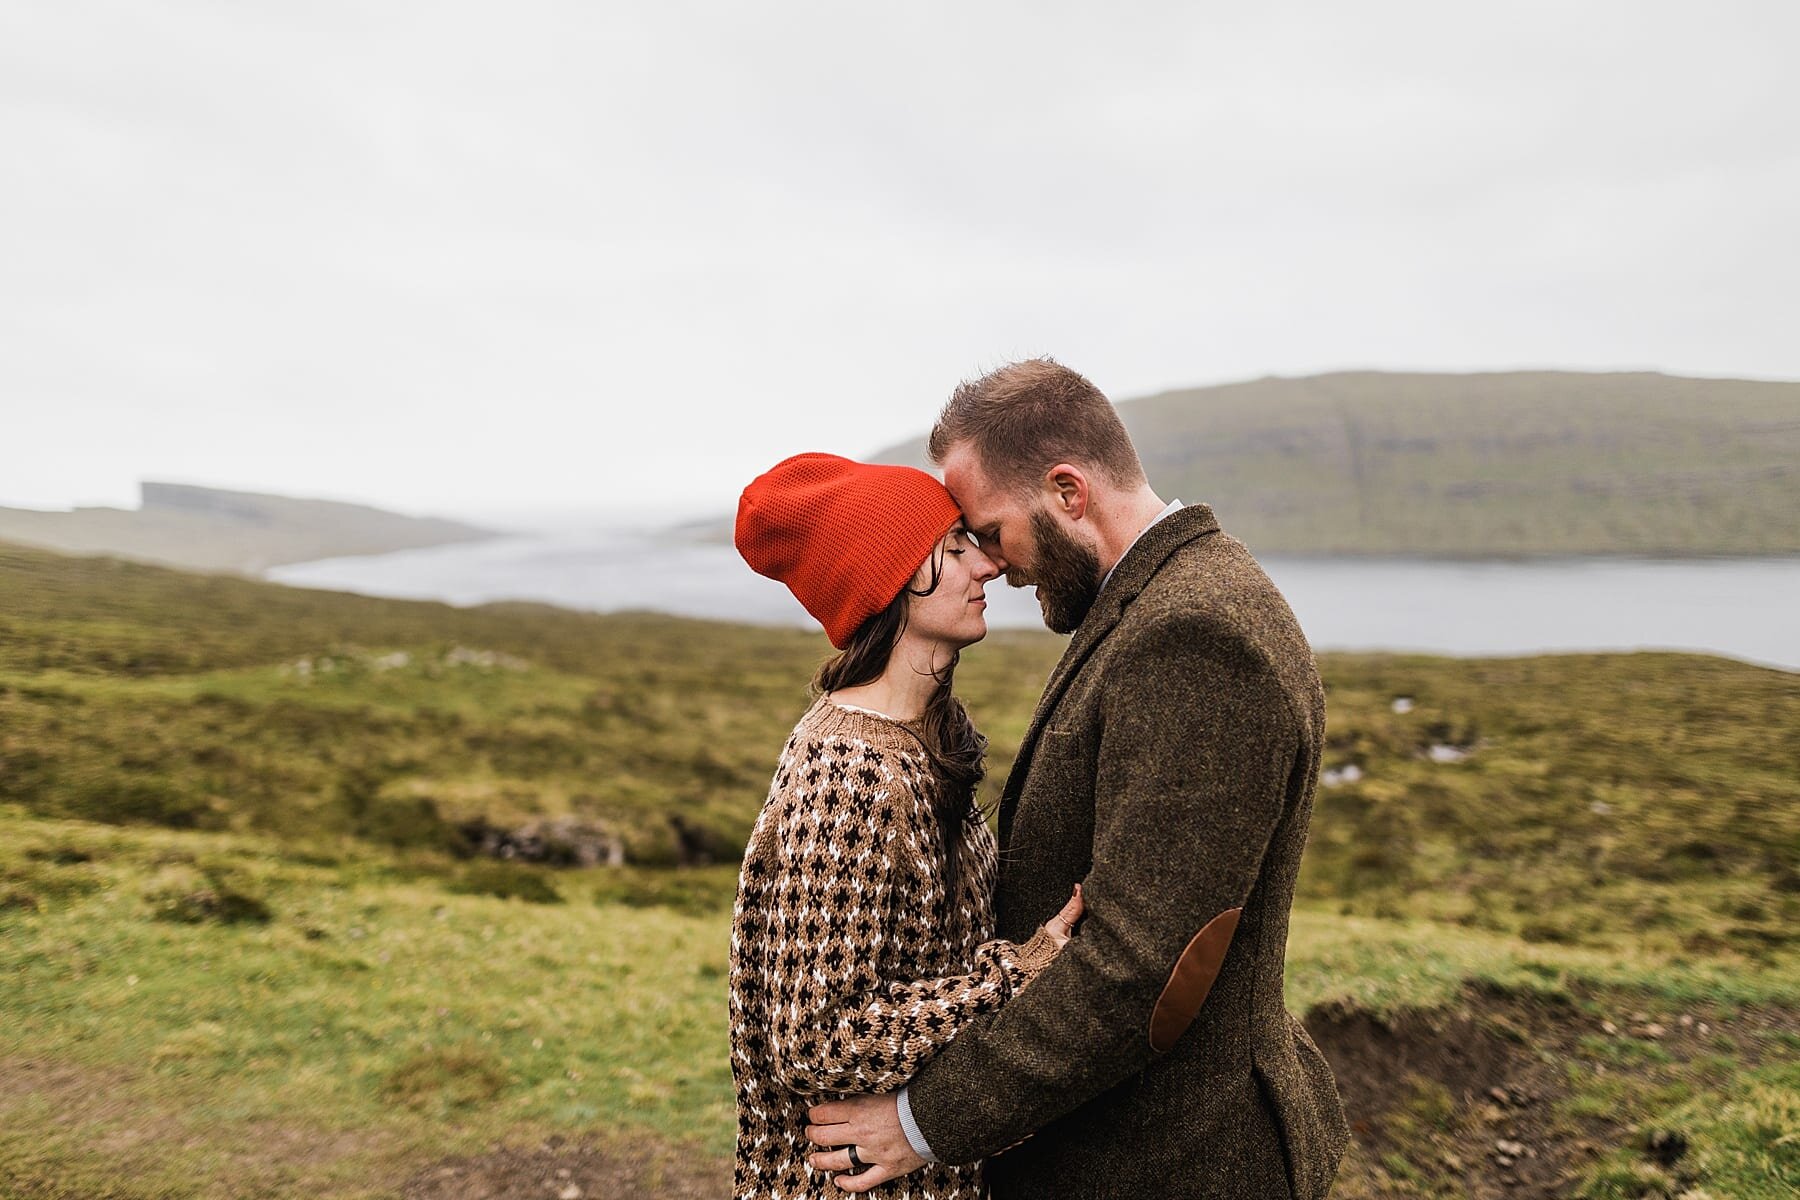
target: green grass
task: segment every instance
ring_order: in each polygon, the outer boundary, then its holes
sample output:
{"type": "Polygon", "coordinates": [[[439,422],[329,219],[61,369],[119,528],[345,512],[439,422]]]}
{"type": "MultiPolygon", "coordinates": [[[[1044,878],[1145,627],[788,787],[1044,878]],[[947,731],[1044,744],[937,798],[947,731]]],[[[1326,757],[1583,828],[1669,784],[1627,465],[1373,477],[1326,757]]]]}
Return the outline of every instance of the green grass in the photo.
{"type": "Polygon", "coordinates": [[[1647,1055],[1648,1070],[1604,1073],[1605,1065],[1621,1066],[1615,1057],[1596,1070],[1589,1064],[1571,1069],[1577,1087],[1572,1105],[1629,1124],[1625,1144],[1609,1150],[1581,1182],[1575,1193],[1584,1200],[1633,1200],[1638,1197],[1688,1195],[1697,1187],[1706,1195],[1754,1200],[1782,1200],[1800,1189],[1800,1069],[1792,1059],[1747,1065],[1723,1057],[1698,1069],[1674,1067],[1667,1053],[1647,1055]],[[1652,1152],[1653,1144],[1675,1139],[1682,1152],[1665,1162],[1652,1152]]]}
{"type": "Polygon", "coordinates": [[[1561,997],[1592,990],[1644,993],[1672,1003],[1767,1004],[1800,1007],[1800,954],[1790,951],[1771,961],[1754,961],[1735,955],[1702,958],[1640,946],[1599,949],[1526,943],[1512,937],[1426,920],[1397,920],[1344,916],[1326,907],[1303,903],[1297,907],[1289,945],[1287,1002],[1296,1012],[1333,1004],[1380,1015],[1454,1005],[1467,985],[1489,985],[1506,992],[1561,997]]]}
{"type": "MultiPolygon", "coordinates": [[[[523,1131],[637,1128],[727,1154],[734,1129],[724,1021],[725,920],[734,880],[730,866],[678,873],[597,869],[555,873],[566,903],[552,906],[456,893],[454,863],[437,873],[349,843],[333,864],[293,861],[279,842],[260,836],[115,828],[31,817],[12,808],[0,814],[0,868],[45,886],[41,909],[0,913],[0,964],[12,982],[0,1060],[42,1059],[90,1071],[163,1132],[143,1151],[139,1180],[197,1181],[203,1195],[231,1195],[235,1175],[221,1167],[265,1128],[301,1128],[341,1151],[304,1171],[314,1195],[351,1196],[388,1165],[471,1148],[523,1131]],[[273,910],[270,925],[159,921],[152,899],[172,872],[226,869],[273,910]]],[[[1545,997],[1613,995],[1673,1006],[1800,1005],[1800,963],[1791,957],[1752,970],[1731,957],[1709,960],[1529,943],[1442,923],[1347,916],[1313,903],[1295,911],[1288,998],[1298,1012],[1329,1005],[1388,1015],[1453,1006],[1470,985],[1545,997]]],[[[1783,1075],[1732,1074],[1730,1092],[1692,1095],[1654,1115],[1687,1129],[1723,1166],[1755,1160],[1763,1104],[1753,1091],[1722,1115],[1704,1107],[1758,1079],[1777,1091],[1783,1075]]],[[[0,1165],[59,1143],[70,1156],[108,1135],[110,1117],[89,1120],[88,1139],[69,1141],[65,1111],[28,1105],[7,1110],[0,1165]]],[[[1658,1062],[1649,1044],[1625,1038],[1596,1052],[1611,1067],[1658,1062]]],[[[281,1170],[253,1153],[234,1170],[281,1170]]]]}
{"type": "MultiPolygon", "coordinates": [[[[480,1147],[500,1133],[625,1123],[725,1154],[732,1134],[732,1097],[724,1039],[723,985],[731,867],[695,872],[715,897],[707,911],[659,905],[651,893],[628,905],[599,870],[558,875],[567,904],[543,905],[456,893],[453,877],[403,870],[351,847],[336,866],[296,863],[272,840],[225,834],[122,830],[24,817],[13,808],[0,816],[1,864],[34,880],[79,879],[36,911],[0,911],[0,966],[9,981],[0,1061],[44,1060],[85,1069],[129,1098],[140,1119],[168,1127],[145,1152],[144,1170],[169,1183],[198,1178],[206,1195],[234,1196],[232,1176],[208,1165],[270,1126],[304,1128],[347,1143],[345,1162],[320,1164],[343,1190],[308,1194],[356,1195],[382,1160],[480,1147]],[[268,926],[158,920],[153,899],[170,870],[189,870],[188,858],[235,870],[276,914],[268,926]],[[87,862],[57,864],[73,850],[87,862]]],[[[0,1124],[0,1168],[65,1133],[66,1113],[25,1105],[0,1124]]],[[[103,1140],[111,1117],[100,1117],[87,1141],[103,1140]]]]}
{"type": "Polygon", "coordinates": [[[1320,789],[1303,887],[1307,897],[1339,899],[1354,911],[1391,916],[1425,916],[1547,943],[1648,946],[1670,953],[1730,948],[1753,956],[1791,946],[1800,926],[1800,677],[1697,656],[1639,654],[1458,661],[1399,656],[1325,656],[1329,706],[1327,767],[1360,769],[1358,782],[1320,789]],[[1468,757],[1447,764],[1430,758],[1431,745],[1461,747],[1468,757]],[[1411,700],[1411,712],[1393,711],[1400,697],[1411,700]]]}

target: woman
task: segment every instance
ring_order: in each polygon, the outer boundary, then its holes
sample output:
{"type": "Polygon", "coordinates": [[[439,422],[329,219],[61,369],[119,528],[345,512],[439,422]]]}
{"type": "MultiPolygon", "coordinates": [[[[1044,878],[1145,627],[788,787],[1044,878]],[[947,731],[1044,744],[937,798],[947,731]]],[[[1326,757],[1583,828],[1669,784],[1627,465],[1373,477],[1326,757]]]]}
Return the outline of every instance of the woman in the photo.
{"type": "MultiPolygon", "coordinates": [[[[825,1096],[895,1091],[973,1016],[997,1008],[1052,960],[1080,918],[1080,896],[1022,946],[991,938],[995,842],[973,800],[986,746],[950,689],[959,650],[986,635],[984,587],[997,570],[970,537],[948,492],[933,477],[912,468],[861,464],[831,455],[805,454],[786,460],[752,482],[740,500],[735,544],[754,570],[786,583],[840,650],[814,676],[815,701],[789,737],[745,855],[733,921],[730,979],[731,1054],[739,1114],[734,1193],[738,1200],[843,1196],[829,1174],[808,1164],[807,1107],[825,1096]]],[[[971,1200],[985,1195],[978,1166],[932,1165],[866,1193],[873,1196],[971,1200]]]]}

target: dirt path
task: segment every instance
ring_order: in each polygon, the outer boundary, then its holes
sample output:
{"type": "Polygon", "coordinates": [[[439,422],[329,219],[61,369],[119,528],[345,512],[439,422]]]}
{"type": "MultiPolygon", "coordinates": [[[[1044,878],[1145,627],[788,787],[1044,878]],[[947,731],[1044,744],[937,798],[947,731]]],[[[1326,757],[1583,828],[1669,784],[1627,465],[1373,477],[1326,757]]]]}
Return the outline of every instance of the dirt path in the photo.
{"type": "Polygon", "coordinates": [[[420,1167],[418,1158],[378,1131],[323,1131],[298,1122],[257,1121],[231,1131],[209,1178],[167,1182],[166,1148],[187,1142],[195,1133],[179,1116],[145,1097],[133,1072],[32,1058],[0,1057],[0,1149],[0,1196],[7,1200],[189,1200],[193,1197],[317,1196],[319,1170],[349,1158],[366,1161],[372,1180],[385,1180],[406,1200],[591,1200],[620,1197],[636,1200],[711,1200],[729,1193],[730,1163],[645,1136],[552,1137],[536,1145],[498,1145],[481,1154],[440,1158],[420,1167]],[[27,1117],[54,1122],[36,1134],[14,1123],[27,1117]]]}
{"type": "Polygon", "coordinates": [[[664,1200],[716,1200],[730,1191],[730,1164],[641,1139],[618,1139],[604,1146],[592,1139],[566,1139],[553,1136],[536,1147],[498,1147],[484,1155],[449,1157],[418,1172],[401,1189],[405,1200],[664,1200]]]}

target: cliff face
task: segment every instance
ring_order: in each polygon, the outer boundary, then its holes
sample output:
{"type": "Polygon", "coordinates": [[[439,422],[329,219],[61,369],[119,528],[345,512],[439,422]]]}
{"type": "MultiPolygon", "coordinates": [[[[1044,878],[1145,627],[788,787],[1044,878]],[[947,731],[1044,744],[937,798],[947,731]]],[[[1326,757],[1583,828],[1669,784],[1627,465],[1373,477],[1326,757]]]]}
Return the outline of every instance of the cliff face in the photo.
{"type": "Polygon", "coordinates": [[[142,503],[137,511],[98,507],[56,512],[0,508],[0,539],[78,554],[102,554],[198,570],[255,574],[277,565],[325,558],[381,553],[496,537],[495,532],[453,521],[413,517],[355,504],[217,489],[175,483],[146,481],[141,485],[142,503]]]}
{"type": "Polygon", "coordinates": [[[176,483],[144,481],[140,485],[141,500],[140,511],[165,511],[226,518],[267,525],[274,522],[267,503],[272,497],[176,483]]]}

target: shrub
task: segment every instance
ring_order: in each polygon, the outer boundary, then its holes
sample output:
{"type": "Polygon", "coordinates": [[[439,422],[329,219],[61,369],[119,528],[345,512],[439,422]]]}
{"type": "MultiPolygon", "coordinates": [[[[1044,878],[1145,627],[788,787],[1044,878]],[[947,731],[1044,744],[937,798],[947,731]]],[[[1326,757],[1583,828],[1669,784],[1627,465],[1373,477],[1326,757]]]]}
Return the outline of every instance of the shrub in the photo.
{"type": "Polygon", "coordinates": [[[1581,936],[1576,929],[1567,924],[1552,920],[1540,918],[1526,921],[1520,928],[1518,934],[1522,941],[1535,944],[1545,943],[1571,945],[1581,942],[1581,936]]]}
{"type": "Polygon", "coordinates": [[[64,866],[91,862],[94,857],[93,853],[73,846],[61,845],[53,847],[34,847],[27,850],[26,857],[34,861],[51,863],[64,866]]]}
{"type": "Polygon", "coordinates": [[[376,797],[370,799],[357,817],[355,831],[359,837],[397,848],[432,849],[455,853],[466,853],[467,843],[461,831],[443,819],[434,801],[427,797],[376,797]]]}
{"type": "Polygon", "coordinates": [[[16,894],[31,899],[34,910],[46,902],[78,899],[102,890],[106,885],[105,879],[91,869],[78,865],[60,868],[40,863],[28,863],[0,872],[0,883],[23,885],[16,894]]]}
{"type": "Polygon", "coordinates": [[[208,829],[222,827],[223,821],[206,797],[189,794],[167,779],[151,777],[145,778],[103,779],[77,789],[73,799],[71,815],[109,824],[148,824],[177,829],[208,829]]]}
{"type": "Polygon", "coordinates": [[[563,902],[563,896],[543,873],[532,868],[509,862],[477,862],[448,884],[449,890],[461,894],[490,896],[505,899],[518,899],[529,903],[550,904],[563,902]]]}
{"type": "Polygon", "coordinates": [[[273,911],[265,901],[248,890],[247,886],[234,879],[226,869],[218,867],[204,867],[197,878],[147,894],[155,919],[185,924],[266,924],[273,919],[273,911]]]}
{"type": "Polygon", "coordinates": [[[466,1044],[416,1053],[387,1074],[382,1089],[384,1097],[414,1109],[461,1108],[493,1100],[502,1093],[510,1081],[503,1065],[494,1054],[478,1046],[466,1044]]]}
{"type": "Polygon", "coordinates": [[[593,896],[598,904],[622,904],[634,908],[663,907],[691,915],[705,915],[730,911],[736,897],[736,870],[731,868],[682,869],[622,867],[605,871],[593,896]]]}

